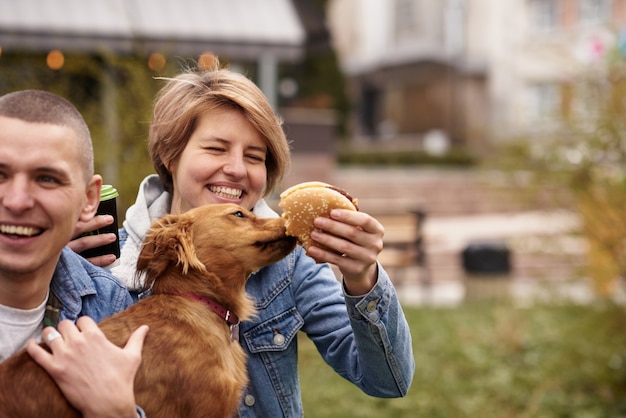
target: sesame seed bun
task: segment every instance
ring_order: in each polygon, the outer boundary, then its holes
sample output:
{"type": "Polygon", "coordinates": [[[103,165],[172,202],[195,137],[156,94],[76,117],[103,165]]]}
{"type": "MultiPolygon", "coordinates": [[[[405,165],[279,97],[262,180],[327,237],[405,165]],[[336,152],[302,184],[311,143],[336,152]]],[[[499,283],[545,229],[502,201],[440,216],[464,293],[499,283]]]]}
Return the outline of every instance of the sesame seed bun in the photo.
{"type": "Polygon", "coordinates": [[[300,183],[289,188],[280,194],[280,200],[278,204],[283,210],[282,216],[285,220],[286,234],[295,237],[300,245],[306,250],[311,245],[323,247],[311,240],[310,235],[314,229],[313,220],[318,217],[330,217],[331,209],[344,209],[358,211],[358,201],[343,190],[326,183],[316,181],[300,183]]]}

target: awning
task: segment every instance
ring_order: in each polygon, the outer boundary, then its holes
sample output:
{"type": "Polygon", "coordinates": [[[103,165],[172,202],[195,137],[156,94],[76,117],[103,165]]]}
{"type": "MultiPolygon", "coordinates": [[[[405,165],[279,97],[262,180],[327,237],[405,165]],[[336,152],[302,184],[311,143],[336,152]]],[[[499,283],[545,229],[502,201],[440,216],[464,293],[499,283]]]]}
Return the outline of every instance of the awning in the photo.
{"type": "Polygon", "coordinates": [[[50,0],[0,0],[0,48],[5,51],[14,50],[29,50],[46,51],[57,49],[68,51],[91,52],[102,50],[120,53],[129,53],[134,51],[196,56],[204,52],[211,52],[237,59],[257,59],[262,55],[272,55],[275,59],[289,61],[298,60],[303,54],[305,31],[290,0],[50,0]]]}

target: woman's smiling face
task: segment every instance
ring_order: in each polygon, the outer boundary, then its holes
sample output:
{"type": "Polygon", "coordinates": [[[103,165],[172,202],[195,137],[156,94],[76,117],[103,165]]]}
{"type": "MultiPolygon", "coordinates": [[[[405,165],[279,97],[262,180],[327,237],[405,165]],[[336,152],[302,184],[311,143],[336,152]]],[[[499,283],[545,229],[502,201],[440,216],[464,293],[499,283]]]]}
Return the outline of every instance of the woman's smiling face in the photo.
{"type": "Polygon", "coordinates": [[[211,203],[235,203],[251,210],[263,194],[266,184],[267,172],[265,163],[267,154],[267,144],[261,135],[240,111],[234,109],[205,112],[197,120],[196,127],[179,158],[170,167],[173,180],[173,195],[171,213],[182,213],[192,208],[211,203]]]}

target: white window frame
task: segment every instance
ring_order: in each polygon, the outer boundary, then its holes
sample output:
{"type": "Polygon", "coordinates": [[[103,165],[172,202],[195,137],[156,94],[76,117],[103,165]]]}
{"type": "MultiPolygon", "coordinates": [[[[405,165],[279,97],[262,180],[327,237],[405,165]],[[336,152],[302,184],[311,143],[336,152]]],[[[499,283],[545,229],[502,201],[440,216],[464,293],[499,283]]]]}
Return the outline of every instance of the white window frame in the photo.
{"type": "Polygon", "coordinates": [[[592,25],[601,24],[610,21],[612,14],[613,0],[578,0],[578,20],[581,25],[592,25]]]}
{"type": "Polygon", "coordinates": [[[531,27],[538,31],[551,31],[557,29],[560,25],[560,0],[530,0],[530,19],[531,27]]]}
{"type": "Polygon", "coordinates": [[[417,11],[415,10],[417,5],[414,0],[396,0],[393,2],[394,8],[393,12],[394,14],[394,25],[393,30],[395,42],[402,43],[415,37],[418,29],[418,23],[416,20],[417,11]]]}
{"type": "Polygon", "coordinates": [[[561,92],[559,83],[542,82],[528,85],[527,89],[528,95],[528,109],[529,121],[531,124],[550,125],[557,124],[561,109],[561,92]]]}

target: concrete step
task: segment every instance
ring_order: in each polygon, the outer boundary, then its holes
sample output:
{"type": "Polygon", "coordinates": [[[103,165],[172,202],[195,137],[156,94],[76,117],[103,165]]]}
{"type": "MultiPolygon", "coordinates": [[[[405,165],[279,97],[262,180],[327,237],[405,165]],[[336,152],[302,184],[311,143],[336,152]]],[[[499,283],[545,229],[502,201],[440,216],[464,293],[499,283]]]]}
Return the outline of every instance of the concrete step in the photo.
{"type": "Polygon", "coordinates": [[[433,170],[401,169],[344,169],[338,168],[331,177],[334,184],[345,189],[358,199],[362,210],[375,215],[394,212],[399,213],[422,209],[430,215],[441,216],[466,215],[499,212],[512,212],[528,209],[529,205],[528,201],[523,199],[524,193],[507,183],[504,175],[498,173],[484,172],[476,170],[433,170]]]}

